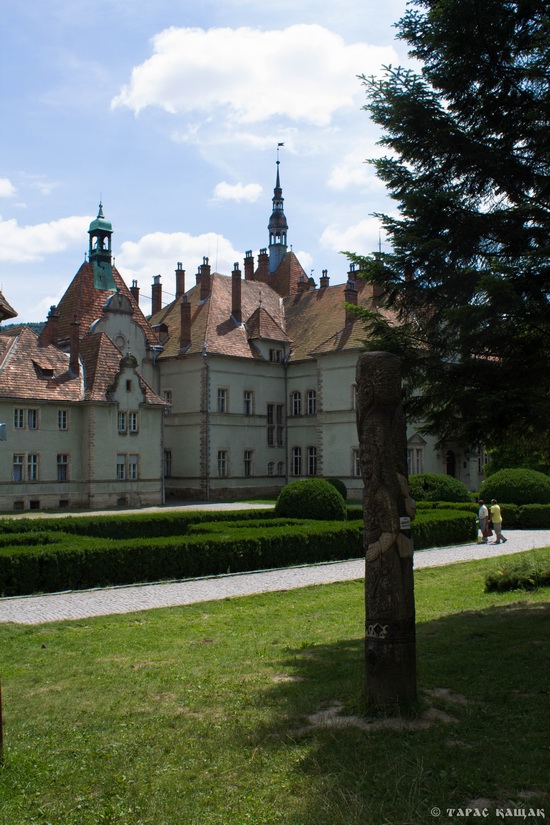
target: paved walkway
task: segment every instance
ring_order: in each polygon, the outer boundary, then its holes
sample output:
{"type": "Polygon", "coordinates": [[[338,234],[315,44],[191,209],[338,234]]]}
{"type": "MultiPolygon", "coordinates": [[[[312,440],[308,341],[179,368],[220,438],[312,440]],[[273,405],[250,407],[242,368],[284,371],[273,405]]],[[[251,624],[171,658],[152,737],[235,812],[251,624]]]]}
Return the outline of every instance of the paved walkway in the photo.
{"type": "MultiPolygon", "coordinates": [[[[0,598],[0,621],[29,625],[66,620],[80,620],[96,616],[128,613],[152,609],[177,606],[273,591],[283,591],[313,585],[360,579],[364,574],[364,559],[353,560],[248,573],[227,575],[167,583],[137,585],[33,596],[0,598]]],[[[509,531],[507,543],[502,545],[473,544],[419,551],[415,555],[415,569],[438,566],[477,559],[498,556],[550,546],[550,530],[509,531]]]]}

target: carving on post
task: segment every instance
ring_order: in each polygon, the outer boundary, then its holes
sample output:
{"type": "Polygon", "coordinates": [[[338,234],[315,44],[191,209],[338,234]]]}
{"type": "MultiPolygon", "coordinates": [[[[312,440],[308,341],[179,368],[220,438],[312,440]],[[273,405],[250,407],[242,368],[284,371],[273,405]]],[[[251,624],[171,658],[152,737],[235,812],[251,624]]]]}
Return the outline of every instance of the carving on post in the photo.
{"type": "Polygon", "coordinates": [[[413,701],[416,697],[416,667],[413,565],[413,544],[410,530],[416,507],[408,488],[406,426],[401,404],[401,365],[398,357],[384,351],[361,354],[357,366],[357,424],[360,448],[361,469],[364,483],[363,502],[364,525],[366,630],[365,637],[365,682],[367,702],[370,706],[389,709],[413,701]]]}

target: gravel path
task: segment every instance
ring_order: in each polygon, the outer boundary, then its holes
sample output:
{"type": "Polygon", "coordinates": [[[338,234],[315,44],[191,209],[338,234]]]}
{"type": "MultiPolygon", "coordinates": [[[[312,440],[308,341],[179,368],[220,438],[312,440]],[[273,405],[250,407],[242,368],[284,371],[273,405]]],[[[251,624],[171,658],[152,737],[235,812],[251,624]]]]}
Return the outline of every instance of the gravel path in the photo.
{"type": "MultiPolygon", "coordinates": [[[[117,614],[203,602],[273,591],[283,591],[313,585],[360,579],[364,574],[364,559],[211,577],[175,582],[107,588],[33,596],[0,598],[0,621],[29,625],[66,620],[79,620],[96,616],[117,614]]],[[[495,557],[550,545],[550,530],[509,531],[507,543],[502,545],[473,544],[419,551],[415,555],[415,569],[438,566],[488,557],[495,557]]]]}

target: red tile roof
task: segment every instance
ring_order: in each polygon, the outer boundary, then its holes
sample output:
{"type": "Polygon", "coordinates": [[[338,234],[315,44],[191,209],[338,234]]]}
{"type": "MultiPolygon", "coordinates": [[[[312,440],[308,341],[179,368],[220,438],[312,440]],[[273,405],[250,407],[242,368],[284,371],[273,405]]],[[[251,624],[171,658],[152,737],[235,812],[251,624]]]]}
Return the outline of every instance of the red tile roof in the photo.
{"type": "MultiPolygon", "coordinates": [[[[26,326],[16,337],[0,335],[0,397],[39,401],[65,402],[92,401],[103,402],[111,400],[111,390],[120,371],[121,361],[120,352],[105,333],[90,334],[80,343],[80,354],[83,365],[83,374],[76,375],[69,371],[69,355],[52,345],[40,346],[38,336],[26,326]]],[[[166,402],[158,396],[136,372],[144,397],[145,403],[165,406],[166,402]]]]}
{"type": "Polygon", "coordinates": [[[36,400],[79,401],[82,396],[82,383],[80,377],[69,372],[69,356],[53,346],[39,347],[37,334],[25,327],[16,337],[0,336],[0,340],[5,345],[0,344],[0,374],[0,397],[36,400]]]}
{"type": "MultiPolygon", "coordinates": [[[[237,325],[232,316],[232,277],[213,273],[211,293],[205,301],[200,302],[200,286],[193,287],[187,294],[191,309],[191,343],[185,353],[200,353],[206,343],[206,352],[248,358],[259,358],[257,351],[250,343],[251,334],[247,322],[252,320],[255,334],[259,332],[269,338],[275,335],[275,340],[286,340],[284,315],[281,297],[269,287],[255,281],[241,280],[241,302],[243,325],[237,325]],[[254,317],[261,306],[260,327],[254,317]]],[[[176,300],[149,319],[151,324],[166,324],[170,334],[160,359],[180,355],[180,345],[181,301],[176,300]]]]}
{"type": "Polygon", "coordinates": [[[294,252],[288,250],[277,268],[273,273],[267,273],[263,274],[260,268],[255,273],[255,280],[271,286],[280,296],[285,297],[292,295],[298,292],[300,282],[307,279],[307,275],[294,252]]]}
{"type": "MultiPolygon", "coordinates": [[[[92,323],[102,316],[102,311],[106,301],[114,294],[109,290],[100,290],[95,287],[93,267],[91,263],[83,263],[62,298],[56,309],[59,317],[58,324],[57,341],[64,346],[70,339],[70,325],[76,318],[80,323],[79,337],[83,338],[88,332],[92,323]]],[[[157,344],[158,340],[127,286],[118,271],[113,267],[113,279],[119,291],[130,300],[133,310],[133,317],[135,321],[143,330],[149,344],[157,344]]],[[[42,340],[49,340],[52,321],[49,319],[42,334],[42,340]]]]}

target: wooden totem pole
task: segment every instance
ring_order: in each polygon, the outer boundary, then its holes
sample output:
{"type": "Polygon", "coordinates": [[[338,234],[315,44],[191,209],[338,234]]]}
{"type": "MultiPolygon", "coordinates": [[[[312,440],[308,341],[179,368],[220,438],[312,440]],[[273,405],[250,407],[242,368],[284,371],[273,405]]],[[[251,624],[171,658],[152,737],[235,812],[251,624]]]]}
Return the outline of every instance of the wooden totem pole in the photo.
{"type": "Polygon", "coordinates": [[[365,684],[367,705],[372,708],[390,711],[414,701],[416,697],[416,663],[413,564],[413,546],[411,534],[411,521],[415,513],[415,504],[409,495],[407,461],[406,426],[401,404],[401,363],[397,356],[383,352],[373,352],[360,355],[357,366],[357,424],[359,437],[361,469],[364,483],[363,504],[364,523],[366,628],[365,639],[365,684]]]}

